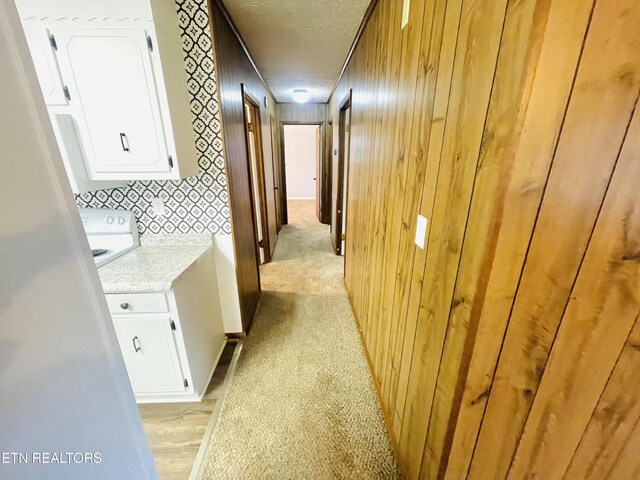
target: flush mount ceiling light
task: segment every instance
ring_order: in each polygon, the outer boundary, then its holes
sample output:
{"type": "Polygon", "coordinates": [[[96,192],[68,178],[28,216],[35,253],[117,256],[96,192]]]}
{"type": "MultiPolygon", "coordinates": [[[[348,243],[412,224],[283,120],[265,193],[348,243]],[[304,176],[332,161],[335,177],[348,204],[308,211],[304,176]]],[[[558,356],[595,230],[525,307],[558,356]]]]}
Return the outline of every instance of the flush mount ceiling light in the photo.
{"type": "Polygon", "coordinates": [[[298,103],[304,103],[308,101],[309,97],[307,90],[303,89],[297,89],[293,90],[293,96],[294,100],[298,103]]]}

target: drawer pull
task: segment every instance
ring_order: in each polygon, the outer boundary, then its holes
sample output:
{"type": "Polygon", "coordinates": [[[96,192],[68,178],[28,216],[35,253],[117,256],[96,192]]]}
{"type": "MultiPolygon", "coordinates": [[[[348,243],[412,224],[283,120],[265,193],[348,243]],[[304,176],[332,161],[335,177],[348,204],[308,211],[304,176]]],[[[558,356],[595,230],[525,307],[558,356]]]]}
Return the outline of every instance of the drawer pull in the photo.
{"type": "Polygon", "coordinates": [[[130,151],[128,144],[128,140],[125,133],[121,132],[120,134],[119,132],[121,144],[123,151],[128,152],[130,151]],[[126,141],[126,146],[125,143],[125,139],[126,141]]]}
{"type": "Polygon", "coordinates": [[[123,310],[127,310],[129,307],[129,303],[125,302],[123,303],[121,303],[120,306],[123,310]]]}
{"type": "Polygon", "coordinates": [[[140,351],[141,351],[141,347],[139,343],[139,340],[137,336],[134,336],[132,340],[133,346],[136,353],[140,351]]]}

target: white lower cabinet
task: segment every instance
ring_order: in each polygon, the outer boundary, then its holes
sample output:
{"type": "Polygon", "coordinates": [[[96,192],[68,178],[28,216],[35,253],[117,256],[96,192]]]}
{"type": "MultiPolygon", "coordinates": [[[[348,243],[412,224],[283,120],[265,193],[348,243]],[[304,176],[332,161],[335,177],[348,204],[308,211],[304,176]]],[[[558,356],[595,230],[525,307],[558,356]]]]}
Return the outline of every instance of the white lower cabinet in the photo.
{"type": "Polygon", "coordinates": [[[123,317],[114,319],[115,328],[121,350],[125,361],[132,386],[135,392],[142,393],[177,393],[184,392],[187,387],[180,363],[172,321],[167,318],[148,318],[123,317]]]}
{"type": "Polygon", "coordinates": [[[137,403],[166,402],[191,402],[200,401],[205,393],[226,342],[214,263],[213,252],[210,248],[180,275],[169,291],[151,292],[115,292],[106,294],[107,305],[111,314],[117,337],[137,403]]]}

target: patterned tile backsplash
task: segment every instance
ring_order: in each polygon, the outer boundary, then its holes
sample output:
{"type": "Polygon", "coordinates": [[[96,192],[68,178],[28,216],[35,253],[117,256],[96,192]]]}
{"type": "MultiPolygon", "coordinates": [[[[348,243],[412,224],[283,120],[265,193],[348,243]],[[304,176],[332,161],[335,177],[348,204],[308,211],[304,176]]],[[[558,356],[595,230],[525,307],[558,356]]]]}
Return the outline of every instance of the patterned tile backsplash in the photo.
{"type": "Polygon", "coordinates": [[[176,0],[178,14],[182,35],[185,67],[191,99],[191,109],[201,174],[178,181],[131,181],[127,187],[76,194],[76,202],[79,207],[127,209],[135,213],[140,233],[166,234],[181,233],[231,233],[229,205],[227,193],[216,83],[213,56],[213,48],[209,26],[207,0],[176,0]],[[162,198],[165,204],[165,214],[157,217],[150,202],[157,197],[162,198]]]}

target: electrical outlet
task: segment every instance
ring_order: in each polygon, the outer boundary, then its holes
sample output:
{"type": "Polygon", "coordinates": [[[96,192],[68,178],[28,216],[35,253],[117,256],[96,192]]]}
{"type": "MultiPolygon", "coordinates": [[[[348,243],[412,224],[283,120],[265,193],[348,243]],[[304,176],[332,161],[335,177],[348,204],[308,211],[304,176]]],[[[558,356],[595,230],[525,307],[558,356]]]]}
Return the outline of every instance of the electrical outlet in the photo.
{"type": "Polygon", "coordinates": [[[426,236],[428,221],[424,216],[418,215],[417,220],[416,226],[415,243],[418,247],[424,250],[425,246],[426,236]]]}
{"type": "Polygon", "coordinates": [[[151,200],[151,205],[153,209],[155,216],[164,216],[165,214],[165,206],[164,202],[162,198],[155,198],[151,200]]]}

